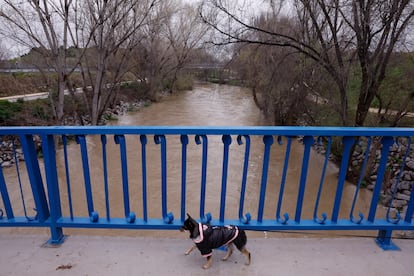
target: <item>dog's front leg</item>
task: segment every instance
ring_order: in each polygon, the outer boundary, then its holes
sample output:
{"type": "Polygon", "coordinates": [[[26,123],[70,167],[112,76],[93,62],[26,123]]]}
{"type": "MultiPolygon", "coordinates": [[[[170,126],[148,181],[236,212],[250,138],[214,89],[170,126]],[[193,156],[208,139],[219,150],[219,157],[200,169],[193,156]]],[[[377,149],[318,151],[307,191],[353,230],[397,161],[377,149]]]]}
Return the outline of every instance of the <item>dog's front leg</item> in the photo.
{"type": "Polygon", "coordinates": [[[212,261],[212,256],[208,256],[207,258],[206,256],[207,260],[206,262],[203,266],[203,268],[206,269],[210,268],[212,261]]]}
{"type": "Polygon", "coordinates": [[[185,253],[185,255],[189,255],[196,247],[196,245],[194,245],[188,249],[185,253]]]}

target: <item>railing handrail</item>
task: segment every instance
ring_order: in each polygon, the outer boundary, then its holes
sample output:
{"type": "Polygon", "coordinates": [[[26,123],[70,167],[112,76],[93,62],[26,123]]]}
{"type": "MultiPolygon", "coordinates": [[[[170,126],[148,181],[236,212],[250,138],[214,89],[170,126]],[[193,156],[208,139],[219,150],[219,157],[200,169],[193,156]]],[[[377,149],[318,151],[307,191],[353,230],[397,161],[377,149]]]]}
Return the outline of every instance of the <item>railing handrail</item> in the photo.
{"type": "Polygon", "coordinates": [[[362,132],[366,136],[414,136],[414,128],[368,127],[329,127],[307,126],[226,126],[129,126],[62,126],[26,127],[15,126],[17,127],[0,127],[0,135],[19,134],[49,134],[53,135],[62,134],[147,134],[156,134],[177,135],[181,134],[194,135],[200,134],[213,135],[263,135],[268,134],[290,136],[303,136],[308,135],[319,136],[361,136],[362,132]]]}

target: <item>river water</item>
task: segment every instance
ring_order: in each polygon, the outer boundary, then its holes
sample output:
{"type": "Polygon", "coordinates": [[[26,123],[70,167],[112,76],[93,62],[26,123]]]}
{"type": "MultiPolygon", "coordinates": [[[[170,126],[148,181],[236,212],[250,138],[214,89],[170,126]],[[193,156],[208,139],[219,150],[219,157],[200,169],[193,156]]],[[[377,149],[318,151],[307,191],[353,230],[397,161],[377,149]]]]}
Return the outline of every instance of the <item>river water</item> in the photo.
{"type": "MultiPolygon", "coordinates": [[[[171,126],[179,125],[188,126],[250,126],[267,125],[255,104],[249,91],[240,87],[210,84],[197,84],[193,90],[167,96],[162,101],[120,117],[118,121],[111,121],[112,125],[171,126]]],[[[213,218],[218,218],[220,201],[223,149],[221,137],[209,137],[206,201],[205,211],[212,213],[213,218]]],[[[178,140],[168,140],[167,153],[168,211],[172,211],[178,220],[180,213],[181,177],[181,145],[178,140]]],[[[239,146],[233,136],[227,185],[226,218],[236,218],[238,214],[240,187],[244,154],[244,145],[239,146]]],[[[196,144],[193,137],[189,137],[187,177],[187,210],[196,218],[199,214],[201,171],[201,146],[196,144]]],[[[263,144],[261,137],[252,137],[245,206],[244,210],[256,217],[260,187],[263,144]]],[[[286,143],[279,145],[276,140],[272,148],[264,214],[264,218],[274,218],[282,173],[286,143]]],[[[149,217],[161,217],[160,195],[160,149],[148,137],[147,164],[149,217]]],[[[281,214],[287,212],[292,220],[295,214],[298,186],[301,170],[303,146],[295,140],[292,144],[292,148],[281,214]]],[[[87,139],[95,208],[101,217],[105,217],[105,207],[103,183],[102,154],[100,147],[100,137],[96,136],[87,139]]],[[[110,170],[108,179],[110,194],[111,216],[123,217],[123,200],[122,196],[119,146],[108,140],[108,166],[110,170]]],[[[137,212],[137,217],[142,217],[141,195],[140,145],[137,137],[127,137],[130,193],[131,197],[131,211],[137,212]],[[137,152],[131,151],[136,146],[137,152]]],[[[68,146],[68,155],[71,161],[70,167],[72,188],[75,215],[87,215],[83,182],[82,168],[78,145],[74,142],[68,146]]],[[[319,185],[324,156],[312,152],[309,167],[302,217],[306,219],[312,219],[316,195],[319,185]]],[[[338,169],[335,165],[329,164],[325,177],[324,187],[318,213],[326,212],[330,217],[336,190],[338,169]]],[[[72,234],[139,235],[153,235],[183,236],[173,231],[90,230],[76,229],[64,229],[64,234],[72,234]]],[[[59,149],[57,161],[64,216],[68,216],[66,184],[64,169],[63,149],[59,149]]],[[[339,218],[348,218],[355,190],[355,185],[346,184],[339,218]]],[[[366,212],[370,199],[370,192],[361,190],[355,212],[366,212]]],[[[5,169],[4,173],[9,182],[18,181],[12,169],[5,169]]],[[[254,232],[252,236],[278,236],[287,234],[254,232]]],[[[21,196],[16,184],[16,190],[11,192],[15,198],[21,196]]],[[[26,199],[29,205],[31,198],[26,199]]]]}

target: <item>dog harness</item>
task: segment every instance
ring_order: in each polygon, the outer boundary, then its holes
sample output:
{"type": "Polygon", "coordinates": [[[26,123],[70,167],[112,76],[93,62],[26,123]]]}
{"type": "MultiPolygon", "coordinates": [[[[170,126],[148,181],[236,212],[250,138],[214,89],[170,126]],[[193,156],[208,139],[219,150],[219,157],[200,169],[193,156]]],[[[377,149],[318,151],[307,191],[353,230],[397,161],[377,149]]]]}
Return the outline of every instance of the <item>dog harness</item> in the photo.
{"type": "Polygon", "coordinates": [[[212,255],[212,250],[221,246],[226,245],[230,243],[238,236],[239,232],[238,228],[235,226],[212,226],[204,224],[199,223],[199,228],[200,236],[193,240],[197,247],[200,251],[203,257],[207,257],[212,255]]]}

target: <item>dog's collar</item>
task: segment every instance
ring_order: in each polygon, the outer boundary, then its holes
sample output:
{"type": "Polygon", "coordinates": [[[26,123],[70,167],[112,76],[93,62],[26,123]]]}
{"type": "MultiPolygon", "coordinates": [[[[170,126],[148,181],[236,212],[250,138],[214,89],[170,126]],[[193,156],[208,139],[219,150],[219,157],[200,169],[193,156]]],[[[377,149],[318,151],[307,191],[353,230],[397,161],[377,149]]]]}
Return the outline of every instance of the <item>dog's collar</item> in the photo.
{"type": "Polygon", "coordinates": [[[204,231],[209,227],[206,225],[204,225],[200,223],[198,223],[199,231],[200,235],[193,239],[193,242],[196,243],[201,243],[204,239],[204,233],[203,235],[204,231]]]}

